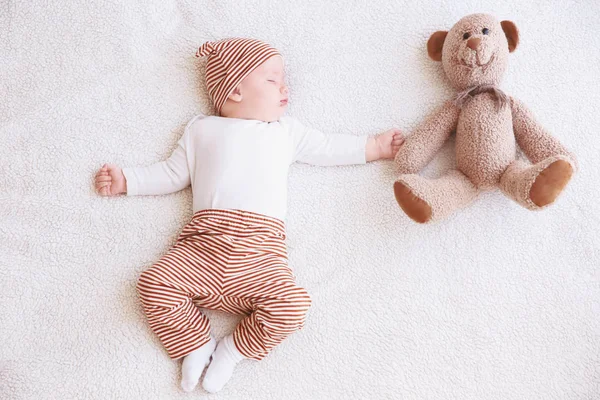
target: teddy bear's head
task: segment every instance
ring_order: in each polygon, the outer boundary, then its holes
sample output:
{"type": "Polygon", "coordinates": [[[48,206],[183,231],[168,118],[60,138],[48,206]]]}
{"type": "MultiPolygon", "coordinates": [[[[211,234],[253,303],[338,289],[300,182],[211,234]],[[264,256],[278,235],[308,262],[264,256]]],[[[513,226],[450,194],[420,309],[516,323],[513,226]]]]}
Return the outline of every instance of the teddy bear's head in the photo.
{"type": "Polygon", "coordinates": [[[461,90],[478,85],[498,85],[507,66],[509,52],[515,51],[519,38],[516,25],[510,21],[499,22],[492,16],[485,14],[472,14],[461,19],[448,31],[438,31],[431,36],[427,44],[428,54],[434,61],[442,61],[444,70],[451,83],[456,89],[461,90]]]}

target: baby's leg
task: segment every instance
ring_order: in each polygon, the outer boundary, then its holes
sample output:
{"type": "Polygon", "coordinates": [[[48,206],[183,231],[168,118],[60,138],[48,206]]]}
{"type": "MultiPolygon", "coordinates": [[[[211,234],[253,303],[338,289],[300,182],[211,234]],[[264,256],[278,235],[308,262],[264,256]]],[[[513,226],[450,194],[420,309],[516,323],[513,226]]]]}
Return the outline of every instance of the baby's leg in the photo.
{"type": "Polygon", "coordinates": [[[195,303],[213,297],[208,293],[211,287],[200,272],[202,265],[184,241],[175,246],[156,264],[141,275],[137,285],[138,293],[151,328],[156,333],[166,349],[170,357],[175,358],[185,357],[182,366],[182,387],[186,392],[194,389],[216,346],[216,340],[210,336],[210,326],[208,318],[202,313],[195,303]]]}
{"type": "Polygon", "coordinates": [[[254,294],[248,294],[248,301],[254,303],[254,312],[239,323],[233,334],[233,339],[236,349],[246,358],[261,360],[276,346],[281,343],[284,339],[304,326],[306,315],[311,303],[311,298],[305,289],[298,286],[294,283],[284,284],[277,282],[268,282],[254,294]]]}
{"type": "Polygon", "coordinates": [[[532,210],[538,210],[553,203],[568,183],[573,173],[573,167],[569,160],[563,156],[554,156],[546,159],[533,165],[520,161],[514,161],[506,170],[500,180],[500,189],[507,195],[522,206],[532,210]]]}
{"type": "Polygon", "coordinates": [[[239,323],[233,334],[223,339],[218,344],[211,363],[206,373],[203,384],[206,391],[215,392],[221,389],[231,377],[235,366],[239,361],[245,358],[260,360],[272,349],[292,333],[300,329],[304,324],[307,311],[311,305],[311,300],[306,290],[296,285],[292,274],[286,265],[264,266],[260,275],[248,274],[247,278],[236,286],[229,289],[229,302],[248,306],[251,314],[239,323]]]}
{"type": "Polygon", "coordinates": [[[438,179],[428,179],[415,174],[400,176],[394,185],[394,191],[397,202],[409,217],[418,223],[425,223],[442,219],[458,208],[466,206],[476,197],[478,190],[463,173],[457,170],[453,170],[438,179]]]}

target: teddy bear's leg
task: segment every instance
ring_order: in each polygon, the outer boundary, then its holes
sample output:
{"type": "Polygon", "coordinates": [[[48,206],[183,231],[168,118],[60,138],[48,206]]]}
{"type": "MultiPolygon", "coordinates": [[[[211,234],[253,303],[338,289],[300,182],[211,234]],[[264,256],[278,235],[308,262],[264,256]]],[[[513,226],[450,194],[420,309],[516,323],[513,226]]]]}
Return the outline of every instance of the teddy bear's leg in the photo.
{"type": "Polygon", "coordinates": [[[400,176],[394,185],[394,191],[397,202],[404,211],[410,218],[419,223],[425,223],[442,219],[456,209],[467,205],[476,197],[478,190],[463,173],[457,170],[453,170],[438,179],[429,179],[413,174],[400,176]]]}
{"type": "Polygon", "coordinates": [[[559,155],[550,157],[533,165],[528,164],[518,160],[512,163],[506,170],[500,180],[500,189],[519,204],[531,210],[537,210],[553,203],[565,187],[571,178],[574,170],[572,164],[566,156],[559,155]]]}

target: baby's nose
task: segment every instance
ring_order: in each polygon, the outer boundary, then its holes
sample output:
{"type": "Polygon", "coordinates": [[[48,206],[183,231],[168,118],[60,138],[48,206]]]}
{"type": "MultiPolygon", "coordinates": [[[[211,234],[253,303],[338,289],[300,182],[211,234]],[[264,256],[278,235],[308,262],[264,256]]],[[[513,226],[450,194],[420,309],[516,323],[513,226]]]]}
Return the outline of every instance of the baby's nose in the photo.
{"type": "Polygon", "coordinates": [[[288,89],[287,85],[282,85],[281,89],[281,93],[283,94],[287,94],[288,93],[288,89]]]}
{"type": "Polygon", "coordinates": [[[481,39],[479,38],[470,38],[467,43],[467,45],[470,49],[475,50],[477,50],[478,47],[481,42],[481,39]]]}

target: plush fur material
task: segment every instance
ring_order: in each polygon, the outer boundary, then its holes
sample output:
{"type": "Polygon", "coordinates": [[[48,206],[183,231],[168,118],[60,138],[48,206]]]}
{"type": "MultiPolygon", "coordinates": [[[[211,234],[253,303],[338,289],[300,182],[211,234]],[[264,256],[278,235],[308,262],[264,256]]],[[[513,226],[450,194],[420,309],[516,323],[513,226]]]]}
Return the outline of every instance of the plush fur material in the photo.
{"type": "Polygon", "coordinates": [[[449,32],[435,32],[428,41],[428,54],[435,60],[441,60],[447,77],[452,85],[461,92],[456,96],[455,105],[449,104],[418,128],[395,157],[401,174],[394,186],[395,197],[403,210],[410,210],[409,217],[420,223],[438,220],[448,215],[454,210],[470,203],[475,197],[471,185],[465,182],[464,176],[478,189],[485,190],[500,186],[508,196],[531,210],[540,209],[554,202],[571,177],[575,164],[575,157],[536,122],[528,109],[516,99],[509,99],[498,87],[507,67],[509,53],[515,50],[519,40],[517,26],[509,21],[500,22],[490,15],[474,14],[462,18],[449,32]],[[456,156],[458,173],[451,173],[437,185],[414,173],[425,165],[441,147],[454,129],[456,133],[456,156]],[[535,165],[525,170],[516,166],[516,147],[517,143],[535,165]],[[558,164],[544,174],[550,177],[537,183],[535,195],[538,202],[531,201],[530,191],[539,175],[556,160],[561,156],[565,163],[558,164]]]}

